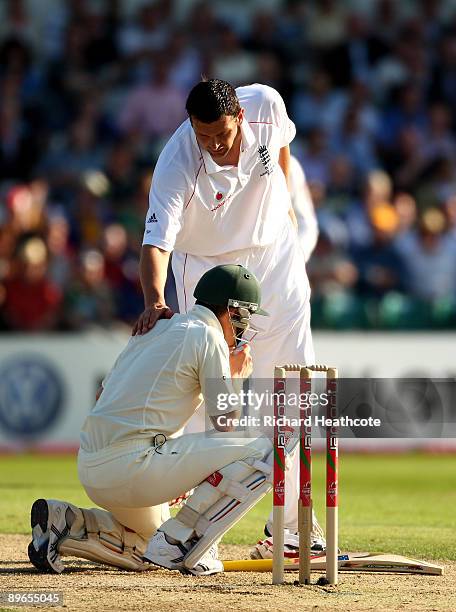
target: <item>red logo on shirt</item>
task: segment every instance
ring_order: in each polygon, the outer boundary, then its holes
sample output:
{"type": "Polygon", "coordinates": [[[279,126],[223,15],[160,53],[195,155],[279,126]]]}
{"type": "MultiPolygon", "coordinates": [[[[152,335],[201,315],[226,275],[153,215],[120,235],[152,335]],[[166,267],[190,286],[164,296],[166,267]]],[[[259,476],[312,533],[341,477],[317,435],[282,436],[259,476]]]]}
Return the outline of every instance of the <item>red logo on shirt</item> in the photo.
{"type": "Polygon", "coordinates": [[[210,210],[213,212],[217,210],[223,206],[230,200],[231,196],[229,194],[226,198],[222,192],[217,192],[215,196],[216,201],[217,199],[217,204],[210,210]]]}
{"type": "Polygon", "coordinates": [[[217,487],[223,478],[223,475],[219,472],[217,471],[208,476],[206,480],[210,484],[214,487],[217,487]]]}

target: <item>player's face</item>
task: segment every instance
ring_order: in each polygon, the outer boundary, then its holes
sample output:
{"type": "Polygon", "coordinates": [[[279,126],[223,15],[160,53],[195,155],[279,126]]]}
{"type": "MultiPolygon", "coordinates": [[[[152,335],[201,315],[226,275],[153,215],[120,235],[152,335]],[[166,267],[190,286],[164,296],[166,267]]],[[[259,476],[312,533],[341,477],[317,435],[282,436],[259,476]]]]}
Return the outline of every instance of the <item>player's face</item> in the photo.
{"type": "Polygon", "coordinates": [[[203,123],[192,116],[192,125],[198,142],[202,149],[207,150],[216,163],[222,163],[239,141],[241,137],[240,126],[243,119],[244,111],[242,108],[240,112],[236,117],[223,115],[220,119],[211,123],[203,123]]]}

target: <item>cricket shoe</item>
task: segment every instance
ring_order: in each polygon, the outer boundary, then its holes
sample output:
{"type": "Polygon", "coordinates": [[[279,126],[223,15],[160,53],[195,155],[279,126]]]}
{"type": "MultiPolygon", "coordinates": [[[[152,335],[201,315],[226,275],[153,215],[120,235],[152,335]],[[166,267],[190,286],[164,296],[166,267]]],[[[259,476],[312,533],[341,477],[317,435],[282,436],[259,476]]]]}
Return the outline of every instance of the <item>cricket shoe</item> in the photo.
{"type": "Polygon", "coordinates": [[[190,569],[185,567],[184,562],[184,558],[191,548],[191,545],[183,544],[179,542],[173,543],[169,543],[163,531],[157,531],[149,543],[144,559],[157,566],[172,570],[177,570],[182,573],[191,574],[198,576],[215,574],[223,571],[223,564],[218,558],[218,551],[217,544],[214,544],[203,556],[194,567],[190,569]]]}
{"type": "Polygon", "coordinates": [[[224,567],[222,562],[218,558],[218,546],[215,542],[211,547],[203,556],[194,567],[190,569],[186,568],[186,572],[198,576],[209,575],[222,572],[224,571],[224,567]]]}
{"type": "Polygon", "coordinates": [[[31,562],[37,569],[43,572],[61,573],[64,569],[64,565],[58,552],[58,545],[65,537],[69,535],[71,527],[75,519],[75,515],[67,503],[56,500],[37,499],[33,504],[31,510],[31,517],[32,539],[28,547],[28,555],[31,562]]]}
{"type": "MultiPolygon", "coordinates": [[[[284,559],[299,559],[299,537],[297,534],[285,529],[284,532],[284,559]]],[[[260,540],[250,552],[250,558],[255,559],[273,559],[273,540],[272,535],[263,540],[260,540]]],[[[325,553],[326,545],[325,538],[319,537],[311,537],[311,555],[314,557],[320,556],[325,553]]],[[[268,533],[265,528],[266,536],[268,533]]]]}

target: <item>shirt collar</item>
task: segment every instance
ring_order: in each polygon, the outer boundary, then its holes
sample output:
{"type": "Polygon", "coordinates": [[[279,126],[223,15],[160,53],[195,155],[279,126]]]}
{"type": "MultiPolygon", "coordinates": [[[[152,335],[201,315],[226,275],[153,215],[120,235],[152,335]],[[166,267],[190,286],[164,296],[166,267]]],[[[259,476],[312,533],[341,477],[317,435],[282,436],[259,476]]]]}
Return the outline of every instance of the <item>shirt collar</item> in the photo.
{"type": "Polygon", "coordinates": [[[242,151],[250,148],[254,145],[256,141],[254,133],[248,121],[244,120],[241,125],[242,139],[242,151]]]}
{"type": "MultiPolygon", "coordinates": [[[[213,174],[224,171],[228,168],[232,168],[232,166],[220,166],[216,163],[208,152],[200,147],[193,129],[191,126],[192,140],[195,146],[201,154],[206,174],[213,174]]],[[[248,122],[244,119],[241,125],[241,156],[238,167],[241,163],[242,159],[242,153],[253,146],[255,143],[255,136],[248,122]]]]}
{"type": "Polygon", "coordinates": [[[223,330],[220,323],[218,319],[213,312],[204,306],[198,304],[193,306],[193,307],[189,312],[189,314],[192,318],[197,319],[202,321],[209,326],[219,330],[223,335],[223,330]]]}

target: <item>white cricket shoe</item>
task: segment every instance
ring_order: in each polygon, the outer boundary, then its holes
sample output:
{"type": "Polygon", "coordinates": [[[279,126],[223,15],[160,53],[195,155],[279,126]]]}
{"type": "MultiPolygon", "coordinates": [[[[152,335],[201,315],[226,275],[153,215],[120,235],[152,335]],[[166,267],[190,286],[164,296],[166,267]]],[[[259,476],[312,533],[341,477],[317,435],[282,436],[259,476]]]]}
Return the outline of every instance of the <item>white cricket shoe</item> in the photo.
{"type": "Polygon", "coordinates": [[[208,575],[219,573],[224,571],[223,563],[218,559],[218,547],[216,542],[211,547],[203,556],[193,568],[189,569],[186,568],[186,571],[192,574],[197,576],[208,575]]]}
{"type": "MultiPolygon", "coordinates": [[[[284,559],[299,559],[299,536],[296,534],[285,529],[284,532],[284,559]]],[[[271,536],[263,540],[260,540],[250,552],[250,559],[273,559],[273,537],[271,536]]],[[[326,549],[326,542],[324,538],[319,536],[312,536],[311,541],[311,555],[315,557],[323,555],[326,549]]]]}
{"type": "Polygon", "coordinates": [[[37,499],[33,504],[31,510],[31,518],[32,540],[28,547],[28,555],[31,562],[38,570],[45,572],[61,573],[64,569],[64,565],[58,552],[58,545],[62,539],[69,535],[71,526],[76,516],[67,503],[56,500],[37,499]]]}
{"type": "Polygon", "coordinates": [[[218,558],[218,552],[216,544],[212,546],[193,568],[189,569],[184,566],[184,558],[192,547],[179,542],[172,544],[168,542],[163,531],[157,531],[150,541],[146,552],[143,558],[155,565],[172,570],[177,570],[183,573],[188,573],[199,576],[215,574],[223,571],[223,564],[218,558]]]}

